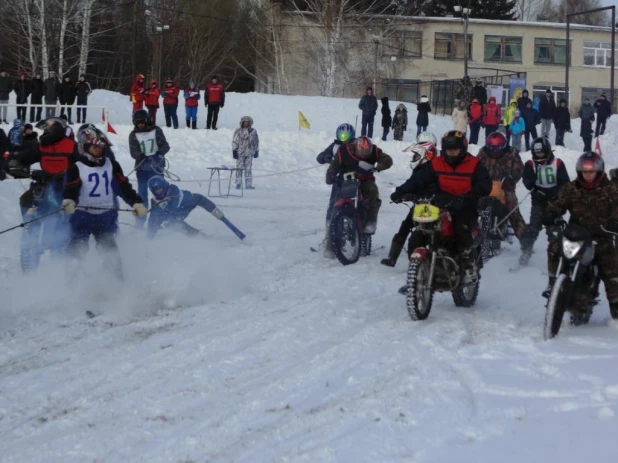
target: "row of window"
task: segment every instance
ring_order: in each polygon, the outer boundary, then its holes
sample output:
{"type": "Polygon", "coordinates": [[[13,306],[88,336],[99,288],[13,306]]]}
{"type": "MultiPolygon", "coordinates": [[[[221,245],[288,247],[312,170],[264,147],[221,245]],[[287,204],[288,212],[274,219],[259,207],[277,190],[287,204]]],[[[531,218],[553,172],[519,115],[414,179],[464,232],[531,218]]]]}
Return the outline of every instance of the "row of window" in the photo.
{"type": "MultiPolygon", "coordinates": [[[[499,62],[522,63],[522,37],[484,35],[484,61],[489,62],[499,62]]],[[[422,58],[422,31],[397,31],[388,37],[385,43],[386,47],[395,50],[394,54],[404,57],[417,58],[422,58]]],[[[551,38],[535,38],[534,53],[534,64],[545,64],[564,65],[566,61],[566,40],[551,38]]],[[[435,32],[434,59],[463,59],[466,47],[464,41],[464,34],[435,32]]],[[[584,66],[611,67],[611,43],[584,41],[584,66]]],[[[472,44],[473,36],[469,33],[467,50],[468,58],[472,59],[472,44]]]]}

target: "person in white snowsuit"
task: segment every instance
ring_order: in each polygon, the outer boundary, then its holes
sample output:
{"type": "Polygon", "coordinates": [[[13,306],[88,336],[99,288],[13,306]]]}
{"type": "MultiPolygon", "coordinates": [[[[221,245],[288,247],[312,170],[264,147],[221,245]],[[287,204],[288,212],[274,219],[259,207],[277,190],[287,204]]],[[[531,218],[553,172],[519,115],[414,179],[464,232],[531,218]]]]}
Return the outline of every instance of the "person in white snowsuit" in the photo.
{"type": "Polygon", "coordinates": [[[241,190],[242,184],[242,176],[244,171],[245,183],[245,189],[254,189],[252,182],[252,159],[259,157],[259,138],[256,130],[252,127],[253,123],[253,119],[248,116],[243,116],[240,121],[240,128],[236,129],[234,134],[232,143],[233,157],[237,160],[236,169],[243,169],[243,171],[237,171],[236,176],[236,188],[241,190]]]}

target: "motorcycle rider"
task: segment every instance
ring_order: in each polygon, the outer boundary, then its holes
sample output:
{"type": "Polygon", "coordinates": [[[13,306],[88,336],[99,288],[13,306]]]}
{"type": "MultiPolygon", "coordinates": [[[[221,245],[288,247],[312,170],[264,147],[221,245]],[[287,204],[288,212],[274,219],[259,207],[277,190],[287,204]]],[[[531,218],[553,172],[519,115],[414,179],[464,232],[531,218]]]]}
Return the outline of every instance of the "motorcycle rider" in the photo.
{"type": "Polygon", "coordinates": [[[375,233],[377,226],[377,218],[381,203],[379,196],[379,191],[373,174],[374,170],[378,172],[389,169],[393,163],[392,158],[371,142],[369,138],[362,136],[350,143],[346,143],[340,146],[326,173],[326,181],[327,185],[333,185],[339,176],[349,172],[356,172],[356,176],[360,181],[360,189],[363,195],[369,202],[364,233],[371,234],[375,233]]]}
{"type": "Polygon", "coordinates": [[[509,147],[506,137],[502,132],[493,132],[488,135],[485,146],[479,152],[477,157],[482,164],[488,169],[491,179],[494,184],[500,184],[500,188],[504,191],[504,197],[502,202],[509,215],[508,220],[513,230],[515,235],[521,243],[524,233],[526,225],[518,206],[518,200],[515,191],[516,184],[522,177],[524,165],[517,149],[509,147]]]}
{"type": "MultiPolygon", "coordinates": [[[[401,224],[399,231],[394,235],[389,252],[388,257],[381,260],[381,264],[390,267],[394,267],[409,235],[414,227],[413,216],[413,209],[412,207],[401,224]]],[[[410,164],[412,171],[412,175],[415,175],[425,163],[430,162],[439,155],[437,149],[432,142],[416,143],[411,149],[412,157],[410,164]]],[[[408,256],[413,251],[412,247],[408,245],[408,256]]],[[[435,192],[430,188],[431,191],[424,192],[431,195],[435,192]]]]}
{"type": "MultiPolygon", "coordinates": [[[[585,152],[579,158],[576,165],[577,179],[561,187],[556,199],[550,202],[545,211],[542,222],[548,227],[555,227],[556,220],[568,211],[570,215],[569,222],[577,224],[587,229],[596,243],[594,258],[599,269],[600,277],[604,283],[612,317],[618,319],[618,252],[614,245],[613,236],[602,229],[618,234],[618,186],[606,177],[603,157],[595,152],[585,152]]],[[[560,255],[560,240],[551,240],[548,246],[548,263],[549,285],[543,296],[547,298],[556,279],[556,273],[560,255]]],[[[572,323],[577,324],[577,320],[583,319],[587,310],[587,293],[574,295],[574,307],[576,312],[571,314],[572,323]]],[[[549,233],[557,234],[555,230],[548,230],[549,233]]]]}
{"type": "MultiPolygon", "coordinates": [[[[549,202],[557,198],[560,188],[571,181],[565,165],[561,159],[555,157],[549,140],[543,137],[538,137],[533,141],[531,149],[532,159],[525,163],[523,171],[523,184],[531,193],[532,204],[529,223],[526,227],[521,241],[522,247],[522,254],[520,258],[520,265],[527,265],[531,256],[534,244],[542,228],[542,220],[544,212],[549,202]]],[[[548,234],[548,239],[552,238],[548,234]]]]}
{"type": "MultiPolygon", "coordinates": [[[[410,194],[420,192],[435,184],[439,193],[443,193],[455,198],[450,207],[453,219],[459,258],[464,272],[462,282],[466,285],[474,284],[478,279],[478,274],[476,264],[476,254],[473,244],[472,231],[477,223],[477,200],[488,195],[491,190],[492,182],[486,167],[475,157],[467,152],[468,142],[466,136],[463,132],[453,130],[446,133],[443,137],[441,143],[441,155],[435,158],[424,166],[401,186],[397,187],[390,199],[394,202],[399,202],[406,193],[410,194]]],[[[423,240],[422,235],[414,231],[411,241],[421,244],[423,240]]]]}
{"type": "MultiPolygon", "coordinates": [[[[320,164],[330,164],[333,160],[339,148],[345,143],[350,143],[354,141],[355,137],[355,128],[350,124],[344,123],[339,125],[336,131],[336,138],[327,148],[318,154],[316,161],[320,164]]],[[[332,210],[335,198],[338,191],[339,182],[335,181],[332,186],[326,216],[325,236],[322,244],[324,257],[333,259],[336,257],[333,251],[330,235],[330,222],[332,215],[332,210]]]]}

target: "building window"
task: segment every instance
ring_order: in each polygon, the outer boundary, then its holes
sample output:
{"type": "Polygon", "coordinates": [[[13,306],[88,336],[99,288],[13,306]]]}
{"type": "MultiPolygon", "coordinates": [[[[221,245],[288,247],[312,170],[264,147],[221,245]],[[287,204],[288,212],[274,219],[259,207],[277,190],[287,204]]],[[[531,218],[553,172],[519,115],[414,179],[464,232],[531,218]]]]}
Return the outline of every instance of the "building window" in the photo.
{"type": "Polygon", "coordinates": [[[522,37],[515,37],[499,36],[485,35],[485,61],[494,62],[522,62],[522,37]]]}
{"type": "Polygon", "coordinates": [[[535,64],[566,64],[566,39],[555,39],[535,38],[535,49],[534,60],[535,64]]]}
{"type": "Polygon", "coordinates": [[[542,98],[545,94],[547,89],[549,88],[553,94],[554,100],[557,106],[558,106],[561,99],[565,99],[569,102],[569,95],[566,91],[565,87],[561,86],[550,85],[548,86],[533,86],[532,94],[531,98],[533,99],[536,97],[542,98]]]}
{"type": "Polygon", "coordinates": [[[408,79],[392,79],[382,81],[382,93],[385,94],[392,101],[414,102],[418,101],[420,92],[420,81],[408,79]]]}
{"type": "Polygon", "coordinates": [[[583,50],[584,54],[584,65],[588,66],[603,67],[611,67],[611,42],[591,42],[585,41],[583,50]]]}
{"type": "Polygon", "coordinates": [[[422,58],[422,31],[402,31],[395,31],[387,36],[384,44],[385,46],[385,54],[405,58],[422,58]]]}
{"type": "MultiPolygon", "coordinates": [[[[466,47],[464,45],[464,34],[446,33],[437,33],[435,35],[435,47],[434,58],[439,59],[464,59],[464,51],[466,47]]],[[[468,33],[468,44],[467,49],[468,59],[472,59],[472,35],[468,33]]]]}

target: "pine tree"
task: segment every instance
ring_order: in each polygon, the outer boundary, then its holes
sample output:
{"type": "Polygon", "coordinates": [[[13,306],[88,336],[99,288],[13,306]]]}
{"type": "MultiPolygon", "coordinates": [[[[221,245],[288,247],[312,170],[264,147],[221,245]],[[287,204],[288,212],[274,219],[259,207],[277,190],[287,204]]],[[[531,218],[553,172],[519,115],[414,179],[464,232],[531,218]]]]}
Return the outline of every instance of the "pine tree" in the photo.
{"type": "Polygon", "coordinates": [[[464,7],[468,7],[472,10],[470,18],[504,20],[516,20],[516,15],[515,8],[516,4],[516,0],[493,0],[489,1],[485,0],[437,0],[428,3],[422,10],[424,16],[430,16],[443,17],[448,14],[458,16],[462,13],[456,13],[454,9],[454,5],[460,5],[464,7]]]}

